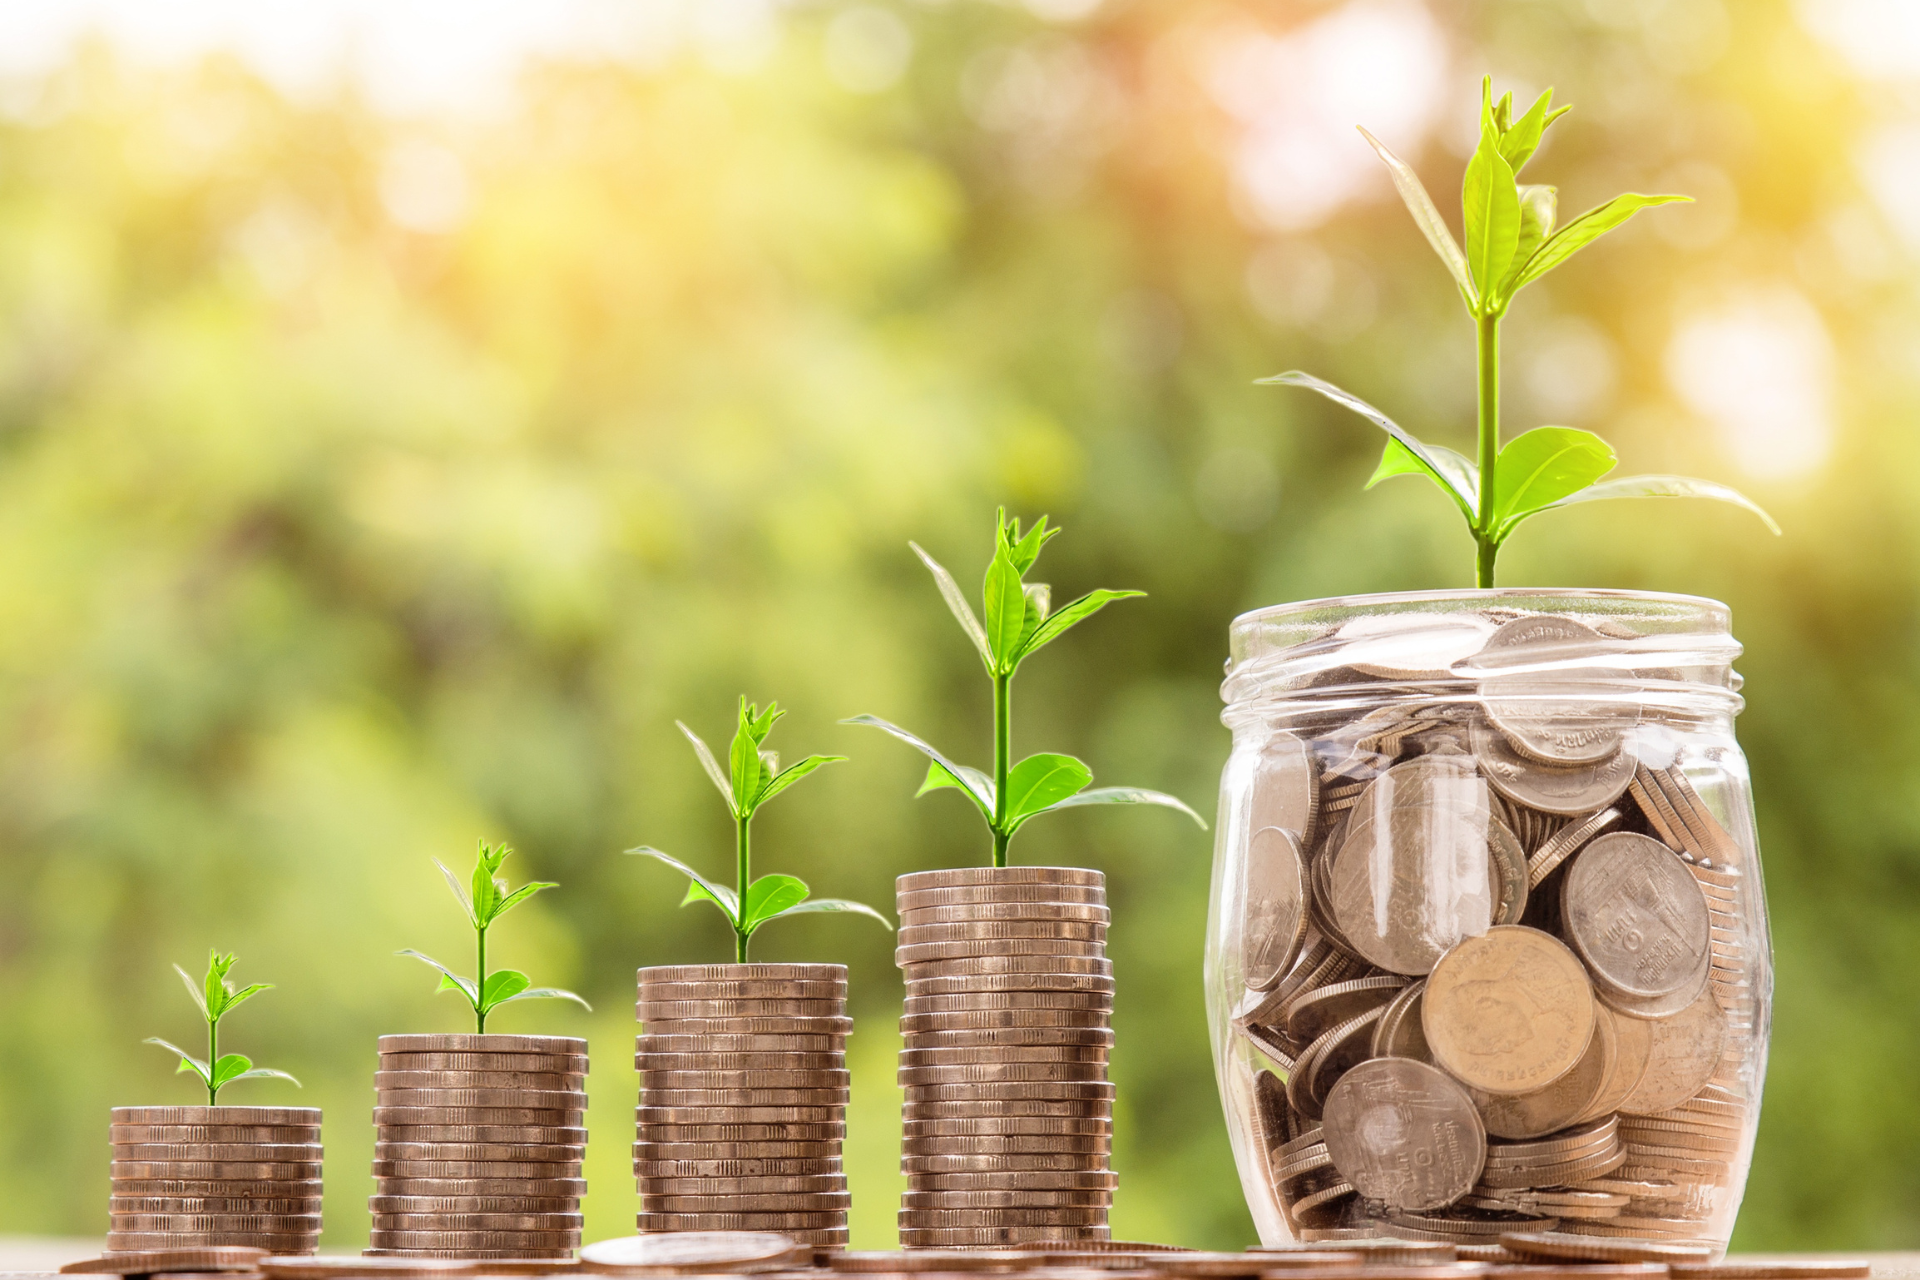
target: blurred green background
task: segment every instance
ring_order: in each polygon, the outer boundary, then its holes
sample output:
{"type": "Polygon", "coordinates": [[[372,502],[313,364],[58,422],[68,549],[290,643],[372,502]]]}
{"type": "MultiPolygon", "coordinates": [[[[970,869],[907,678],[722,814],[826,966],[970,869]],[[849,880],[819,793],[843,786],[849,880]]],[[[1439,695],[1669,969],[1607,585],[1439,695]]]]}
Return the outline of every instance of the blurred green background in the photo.
{"type": "MultiPolygon", "coordinates": [[[[1764,1248],[1920,1245],[1920,815],[1912,781],[1920,756],[1920,443],[1920,30],[1899,0],[1433,0],[1334,4],[1068,0],[686,5],[635,2],[618,37],[529,56],[485,107],[394,105],[349,76],[296,92],[236,53],[127,54],[113,28],[0,80],[0,1232],[96,1234],[105,1228],[108,1106],[195,1100],[144,1036],[192,1037],[195,1017],[168,965],[236,948],[239,978],[279,984],[230,1021],[228,1043],[307,1082],[236,1085],[229,1100],[326,1107],[329,1248],[364,1242],[375,1036],[463,1027],[461,1007],[396,947],[465,957],[463,923],[429,857],[466,866],[479,836],[513,843],[512,874],[562,882],[501,927],[495,954],[595,1003],[514,1005],[491,1028],[593,1037],[590,1238],[629,1232],[634,967],[727,958],[725,929],[667,870],[618,852],[645,841],[719,872],[728,864],[726,819],[673,719],[723,742],[737,694],[788,706],[775,746],[852,756],[768,810],[758,864],[889,908],[895,874],[986,858],[982,826],[956,795],[915,800],[917,757],[841,716],[878,713],[975,762],[988,755],[987,686],[906,540],[978,583],[996,503],[1064,524],[1039,573],[1062,599],[1094,586],[1144,588],[1029,665],[1017,688],[1015,748],[1079,753],[1099,779],[1169,789],[1208,813],[1226,746],[1216,691],[1234,614],[1307,596],[1469,584],[1471,546],[1440,494],[1409,482],[1364,494],[1378,433],[1320,401],[1251,382],[1299,366],[1351,387],[1429,438],[1467,447],[1472,400],[1469,322],[1352,124],[1368,123],[1454,211],[1483,69],[1523,99],[1550,83],[1575,107],[1528,173],[1560,187],[1563,217],[1624,189],[1690,191],[1699,203],[1651,212],[1523,295],[1508,324],[1508,429],[1555,421],[1602,431],[1632,471],[1682,471],[1738,484],[1774,510],[1788,536],[1711,504],[1611,504],[1539,518],[1502,556],[1503,583],[1651,588],[1722,597],[1747,648],[1745,717],[1778,941],[1776,1036],[1758,1153],[1737,1244],[1764,1248]]],[[[1199,988],[1210,841],[1175,813],[1070,813],[1028,829],[1014,857],[1105,868],[1115,909],[1118,1236],[1233,1248],[1251,1242],[1213,1089],[1199,988]]],[[[834,917],[769,927],[755,957],[843,961],[853,967],[855,1244],[889,1246],[896,1200],[898,975],[876,924],[834,917]]],[[[459,17],[419,32],[386,87],[426,79],[459,17]]]]}

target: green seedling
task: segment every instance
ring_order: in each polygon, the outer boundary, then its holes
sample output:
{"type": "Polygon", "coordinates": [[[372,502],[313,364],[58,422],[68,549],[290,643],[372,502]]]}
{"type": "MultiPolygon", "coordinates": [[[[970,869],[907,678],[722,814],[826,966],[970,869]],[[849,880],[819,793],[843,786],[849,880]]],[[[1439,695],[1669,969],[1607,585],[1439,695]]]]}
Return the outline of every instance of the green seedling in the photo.
{"type": "Polygon", "coordinates": [[[472,1007],[476,1020],[476,1033],[484,1034],[489,1012],[503,1004],[525,999],[552,998],[572,1000],[591,1012],[591,1007],[581,996],[563,989],[531,986],[528,976],[513,969],[487,970],[487,931],[502,915],[543,890],[558,887],[556,882],[531,882],[511,891],[497,873],[512,850],[506,844],[490,845],[481,840],[469,888],[447,867],[434,859],[476,932],[477,978],[464,978],[418,950],[403,949],[395,954],[414,957],[438,970],[442,976],[437,991],[459,991],[472,1007]]]}
{"type": "Polygon", "coordinates": [[[238,1080],[272,1078],[288,1080],[298,1087],[300,1082],[286,1072],[255,1066],[242,1054],[219,1054],[218,1027],[220,1020],[234,1008],[259,993],[272,988],[272,984],[255,983],[237,991],[226,979],[237,958],[234,954],[223,955],[210,950],[208,971],[202,983],[197,983],[180,965],[173,965],[205,1020],[207,1031],[207,1058],[202,1061],[164,1039],[148,1038],[145,1043],[157,1045],[180,1057],[177,1073],[190,1073],[198,1077],[207,1091],[208,1106],[217,1106],[219,1089],[238,1080]]]}
{"type": "Polygon", "coordinates": [[[891,930],[894,924],[875,908],[851,900],[810,898],[810,888],[796,876],[772,873],[754,880],[751,873],[751,823],[758,810],[774,797],[823,766],[845,760],[843,756],[812,755],[781,771],[777,754],[763,747],[776,721],[784,715],[773,702],[764,711],[740,697],[738,724],[729,752],[729,770],[723,771],[707,745],[683,722],[675,722],[689,740],[703,768],[722,796],[735,825],[736,876],[734,888],[714,883],[684,863],[657,849],[641,846],[625,852],[654,858],[685,874],[691,880],[681,906],[703,901],[712,903],[725,916],[735,936],[735,961],[746,964],[751,938],[760,927],[775,919],[814,913],[860,913],[876,919],[891,930]]]}
{"type": "Polygon", "coordinates": [[[951,574],[916,544],[909,544],[932,574],[949,609],[975,647],[992,682],[994,715],[994,766],[992,775],[954,762],[912,732],[868,714],[844,721],[878,728],[911,745],[931,760],[918,795],[945,788],[960,790],[984,816],[992,836],[992,866],[1006,867],[1010,840],[1033,817],[1071,807],[1120,804],[1149,804],[1178,809],[1205,829],[1205,820],[1176,797],[1136,787],[1089,788],[1093,775],[1088,766],[1072,756],[1044,752],[1010,763],[1011,686],[1022,662],[1113,601],[1145,595],[1140,591],[1096,589],[1051,612],[1049,586],[1024,581],[1045,543],[1060,532],[1042,517],[1023,535],[1018,519],[1009,521],[1003,508],[996,517],[995,549],[982,587],[984,624],[975,616],[951,574]]]}
{"type": "Polygon", "coordinates": [[[1545,130],[1571,107],[1553,108],[1550,88],[1515,120],[1510,92],[1494,102],[1490,76],[1483,81],[1480,141],[1466,169],[1463,185],[1464,249],[1458,244],[1413,170],[1363,128],[1361,132],[1388,167],[1396,188],[1428,242],[1446,265],[1476,326],[1478,387],[1477,462],[1442,446],[1424,443],[1361,399],[1304,372],[1290,371],[1260,382],[1309,388],[1356,412],[1388,433],[1383,455],[1367,487],[1398,475],[1424,474],[1458,506],[1476,543],[1476,585],[1493,587],[1498,550],[1521,522],[1544,511],[1602,499],[1645,497],[1699,497],[1740,505],[1759,516],[1776,535],[1781,531],[1769,515],[1739,491],[1713,482],[1674,475],[1648,475],[1603,479],[1617,463],[1612,447],[1592,432],[1561,426],[1536,427],[1501,445],[1499,414],[1500,323],[1516,294],[1643,209],[1691,197],[1623,193],[1556,228],[1556,187],[1518,182],[1517,174],[1540,145],[1545,130]]]}

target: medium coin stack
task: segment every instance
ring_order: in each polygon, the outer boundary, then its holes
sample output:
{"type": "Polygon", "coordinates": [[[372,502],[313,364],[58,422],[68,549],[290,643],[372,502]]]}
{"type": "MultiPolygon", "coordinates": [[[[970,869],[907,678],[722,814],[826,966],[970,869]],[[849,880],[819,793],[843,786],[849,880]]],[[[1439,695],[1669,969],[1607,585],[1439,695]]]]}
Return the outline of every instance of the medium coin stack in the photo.
{"type": "Polygon", "coordinates": [[[586,1103],[587,1041],[563,1036],[467,1035],[393,1035],[380,1037],[374,1118],[376,1133],[370,1255],[468,1259],[567,1258],[581,1242],[586,1103]]]}
{"type": "Polygon", "coordinates": [[[643,1232],[771,1231],[814,1246],[845,1247],[850,1199],[841,1157],[849,1089],[844,1044],[853,1027],[846,1013],[846,967],[833,964],[718,964],[640,969],[636,1061],[641,1083],[633,1166],[642,1202],[636,1225],[643,1232]]]}
{"type": "Polygon", "coordinates": [[[320,1109],[239,1106],[117,1107],[110,1113],[112,1147],[109,1253],[235,1246],[266,1249],[277,1254],[313,1254],[321,1227],[322,1165],[320,1109]]]}
{"type": "Polygon", "coordinates": [[[1110,1170],[1113,1085],[1107,1081],[1113,982],[1104,950],[1109,916],[1102,873],[1080,869],[1020,867],[947,870],[906,875],[896,882],[901,925],[897,958],[907,983],[899,1080],[906,1092],[903,1168],[910,1182],[899,1217],[901,1243],[908,1248],[996,1247],[1040,1242],[1104,1240],[1116,1177],[1110,1170]]]}
{"type": "Polygon", "coordinates": [[[1248,771],[1239,826],[1246,869],[1234,947],[1246,990],[1233,1022],[1241,1041],[1239,1089],[1258,1131],[1268,1180],[1296,1238],[1321,1242],[1366,1232],[1473,1246],[1516,1226],[1600,1237],[1724,1240],[1738,1155],[1747,1145],[1765,940],[1748,874],[1753,862],[1739,812],[1717,815],[1695,783],[1718,776],[1713,751],[1698,753],[1625,674],[1636,635],[1615,624],[1489,613],[1420,619],[1447,652],[1424,653],[1406,636],[1357,632],[1338,666],[1319,683],[1338,709],[1267,732],[1248,771]]]}

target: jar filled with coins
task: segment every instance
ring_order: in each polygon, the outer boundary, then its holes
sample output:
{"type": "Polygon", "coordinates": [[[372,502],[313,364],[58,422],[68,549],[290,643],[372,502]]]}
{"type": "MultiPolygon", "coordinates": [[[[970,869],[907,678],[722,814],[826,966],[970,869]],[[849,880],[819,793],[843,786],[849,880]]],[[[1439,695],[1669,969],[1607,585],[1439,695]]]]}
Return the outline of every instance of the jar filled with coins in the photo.
{"type": "Polygon", "coordinates": [[[1387,1237],[1492,1246],[1506,1230],[1700,1242],[1724,1250],[1741,1199],[1758,1118],[1771,993],[1770,949],[1747,770],[1732,729],[1741,701],[1727,607],[1699,598],[1630,592],[1501,590],[1350,598],[1274,607],[1237,618],[1223,693],[1234,745],[1222,781],[1207,953],[1209,1013],[1216,1067],[1240,1177],[1265,1243],[1387,1237]]]}

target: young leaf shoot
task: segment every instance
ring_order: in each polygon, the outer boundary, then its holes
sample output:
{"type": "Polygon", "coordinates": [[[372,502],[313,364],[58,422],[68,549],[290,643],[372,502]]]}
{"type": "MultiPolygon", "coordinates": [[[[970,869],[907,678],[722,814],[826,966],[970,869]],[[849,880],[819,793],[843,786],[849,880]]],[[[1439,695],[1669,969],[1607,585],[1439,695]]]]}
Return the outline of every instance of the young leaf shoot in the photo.
{"type": "Polygon", "coordinates": [[[435,859],[454,895],[464,909],[476,935],[476,977],[470,979],[457,974],[439,962],[414,949],[403,949],[395,954],[418,958],[441,974],[438,991],[457,991],[470,1003],[476,1019],[476,1034],[484,1034],[489,1013],[502,1004],[525,999],[552,998],[572,1000],[590,1011],[592,1007],[579,995],[563,989],[531,986],[529,976],[512,968],[487,972],[487,931],[501,916],[539,892],[559,886],[553,882],[531,882],[509,892],[505,879],[496,877],[503,862],[513,851],[506,844],[490,845],[481,840],[469,884],[465,886],[451,870],[435,859]]]}
{"type": "Polygon", "coordinates": [[[1621,194],[1556,228],[1556,187],[1519,182],[1517,175],[1540,144],[1545,130],[1571,108],[1553,108],[1551,88],[1514,120],[1510,93],[1494,101],[1489,76],[1483,82],[1479,143],[1466,168],[1462,194],[1464,249],[1455,239],[1412,169],[1363,128],[1361,133],[1386,164],[1399,195],[1456,284],[1477,333],[1478,419],[1476,460],[1418,439],[1361,399],[1304,372],[1292,371],[1259,381],[1310,389],[1369,419],[1388,434],[1381,460],[1367,486],[1398,475],[1424,475],[1458,506],[1476,543],[1476,585],[1492,588],[1498,551],[1515,529],[1532,515],[1576,503],[1623,497],[1704,497],[1740,506],[1754,512],[1776,535],[1781,530],[1764,510],[1731,487],[1681,476],[1649,475],[1603,480],[1617,462],[1611,446],[1592,432],[1561,426],[1536,427],[1501,445],[1499,409],[1501,321],[1517,293],[1644,208],[1691,198],[1679,195],[1621,194]]]}
{"type": "Polygon", "coordinates": [[[1024,581],[1045,543],[1060,532],[1042,517],[1023,535],[1018,519],[1009,521],[1003,508],[996,517],[995,549],[983,583],[983,623],[975,617],[952,575],[916,544],[909,544],[932,574],[946,604],[975,647],[992,682],[994,715],[994,766],[992,775],[955,763],[912,732],[868,714],[854,717],[845,722],[875,727],[909,744],[930,759],[928,772],[918,794],[949,788],[960,791],[984,817],[992,838],[992,866],[1006,867],[1010,840],[1030,819],[1065,808],[1104,804],[1149,804],[1178,809],[1205,829],[1205,821],[1175,796],[1132,787],[1089,788],[1093,774],[1087,765],[1072,756],[1042,752],[1013,764],[1010,751],[1011,687],[1022,661],[1113,601],[1145,595],[1140,591],[1096,589],[1051,612],[1049,586],[1024,581]]]}
{"type": "Polygon", "coordinates": [[[217,1106],[219,1089],[238,1080],[266,1078],[286,1079],[298,1087],[300,1082],[284,1071],[253,1066],[249,1058],[239,1054],[219,1054],[218,1027],[220,1020],[235,1007],[263,991],[271,989],[272,984],[256,983],[237,990],[226,979],[237,958],[234,954],[221,955],[211,950],[206,977],[198,984],[179,964],[174,966],[207,1026],[207,1057],[204,1062],[162,1038],[148,1038],[145,1043],[157,1045],[180,1057],[177,1073],[190,1073],[198,1077],[207,1091],[208,1106],[217,1106]]]}
{"type": "Polygon", "coordinates": [[[737,728],[729,752],[728,769],[723,770],[704,741],[684,723],[676,722],[725,802],[735,826],[736,875],[734,888],[714,883],[684,863],[657,849],[641,846],[625,852],[654,858],[688,876],[690,883],[682,906],[701,901],[712,903],[726,918],[735,936],[735,961],[746,964],[751,938],[760,927],[773,920],[802,914],[854,912],[872,917],[891,930],[894,924],[875,908],[851,900],[811,898],[809,887],[797,877],[778,873],[752,878],[751,823],[758,810],[768,801],[819,768],[847,757],[813,755],[780,770],[777,754],[764,748],[775,722],[784,715],[773,702],[763,711],[740,697],[737,728]]]}

